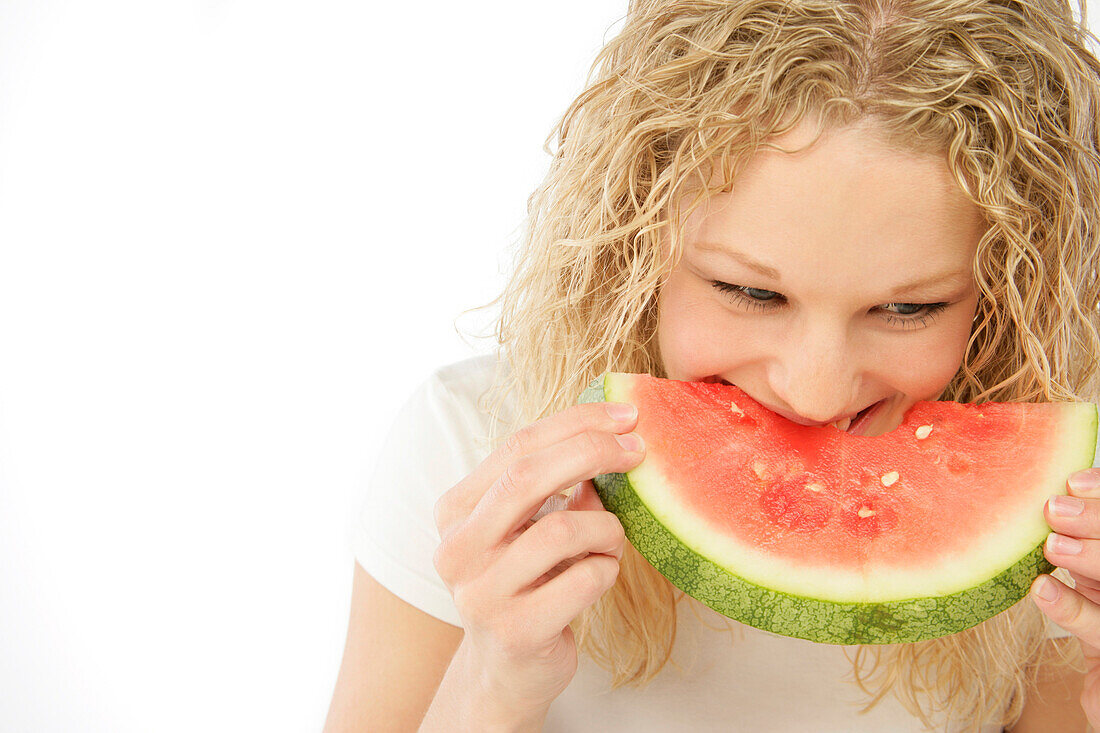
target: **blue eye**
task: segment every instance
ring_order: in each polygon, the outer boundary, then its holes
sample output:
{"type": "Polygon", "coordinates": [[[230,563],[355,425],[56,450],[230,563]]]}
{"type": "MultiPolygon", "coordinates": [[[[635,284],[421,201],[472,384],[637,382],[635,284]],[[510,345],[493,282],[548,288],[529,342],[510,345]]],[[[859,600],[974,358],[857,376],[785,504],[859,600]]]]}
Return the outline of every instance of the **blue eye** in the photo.
{"type": "MultiPolygon", "coordinates": [[[[712,285],[718,290],[732,296],[734,300],[756,311],[767,311],[782,307],[781,303],[786,299],[777,292],[730,284],[720,281],[712,281],[712,285]]],[[[901,307],[903,311],[910,308],[915,310],[899,313],[883,311],[883,316],[888,323],[903,323],[907,329],[925,325],[949,305],[946,301],[928,304],[908,303],[889,303],[882,307],[901,307]]]]}
{"type": "Polygon", "coordinates": [[[720,281],[712,281],[713,286],[720,291],[728,294],[736,301],[754,310],[763,311],[778,307],[771,302],[782,297],[776,292],[731,284],[720,281]]]}

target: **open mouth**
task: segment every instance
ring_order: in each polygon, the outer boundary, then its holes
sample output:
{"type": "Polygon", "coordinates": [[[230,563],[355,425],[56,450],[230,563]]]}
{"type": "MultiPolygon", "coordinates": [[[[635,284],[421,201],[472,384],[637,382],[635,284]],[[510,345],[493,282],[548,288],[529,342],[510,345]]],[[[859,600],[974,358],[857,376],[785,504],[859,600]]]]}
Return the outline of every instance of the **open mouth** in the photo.
{"type": "Polygon", "coordinates": [[[886,400],[883,399],[861,410],[851,422],[846,431],[850,434],[857,435],[862,435],[869,424],[874,413],[877,413],[879,407],[885,404],[886,400]]]}
{"type": "MultiPolygon", "coordinates": [[[[866,407],[860,411],[851,419],[846,418],[823,427],[832,427],[843,432],[853,435],[860,435],[864,434],[874,416],[886,402],[885,398],[866,407]]],[[[702,381],[709,382],[716,382],[727,385],[732,386],[727,380],[719,378],[710,378],[702,381]]]]}

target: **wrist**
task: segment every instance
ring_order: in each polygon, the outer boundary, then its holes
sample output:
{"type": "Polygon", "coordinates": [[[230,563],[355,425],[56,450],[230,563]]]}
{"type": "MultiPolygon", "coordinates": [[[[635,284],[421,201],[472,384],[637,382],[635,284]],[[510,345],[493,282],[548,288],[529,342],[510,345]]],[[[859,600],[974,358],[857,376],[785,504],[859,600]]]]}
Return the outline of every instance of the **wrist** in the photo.
{"type": "Polygon", "coordinates": [[[502,695],[502,687],[498,684],[494,684],[483,665],[479,664],[469,653],[469,648],[462,644],[456,657],[464,678],[470,681],[475,691],[471,697],[471,714],[476,716],[482,726],[477,729],[498,733],[541,733],[548,707],[529,708],[510,703],[511,698],[502,695]]]}
{"type": "Polygon", "coordinates": [[[461,644],[447,670],[430,707],[421,723],[418,733],[457,733],[541,733],[548,708],[539,710],[518,709],[505,703],[493,688],[480,668],[470,657],[465,646],[461,644]]]}

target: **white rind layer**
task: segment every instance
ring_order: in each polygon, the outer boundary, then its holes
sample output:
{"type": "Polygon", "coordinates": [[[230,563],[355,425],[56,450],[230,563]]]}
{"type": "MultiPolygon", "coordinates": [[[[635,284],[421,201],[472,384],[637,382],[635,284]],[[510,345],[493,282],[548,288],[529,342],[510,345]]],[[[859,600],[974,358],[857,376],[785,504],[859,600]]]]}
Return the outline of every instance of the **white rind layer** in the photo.
{"type": "Polygon", "coordinates": [[[1067,477],[1057,467],[1085,463],[1090,450],[1095,457],[1100,440],[1082,426],[1096,423],[1096,405],[1077,403],[1072,408],[1079,417],[1063,421],[1062,451],[1048,457],[1051,468],[1033,484],[1024,508],[1011,515],[1006,511],[991,513],[988,533],[974,538],[965,558],[946,554],[939,563],[922,561],[919,567],[898,568],[896,556],[892,565],[844,569],[833,564],[817,566],[810,564],[793,565],[787,560],[763,553],[708,523],[706,517],[678,510],[681,504],[669,497],[666,488],[673,482],[648,458],[627,475],[636,493],[653,515],[688,547],[745,580],[784,593],[840,602],[880,602],[949,594],[973,588],[1009,568],[1041,543],[1050,531],[1043,514],[1044,502],[1052,494],[1065,494],[1067,477]]]}

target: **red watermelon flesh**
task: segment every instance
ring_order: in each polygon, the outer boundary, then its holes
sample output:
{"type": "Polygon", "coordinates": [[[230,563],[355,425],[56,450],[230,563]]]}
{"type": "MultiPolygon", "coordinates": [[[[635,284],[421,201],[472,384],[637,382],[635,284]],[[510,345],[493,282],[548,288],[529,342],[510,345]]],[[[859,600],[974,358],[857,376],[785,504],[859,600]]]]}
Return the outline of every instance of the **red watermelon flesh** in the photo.
{"type": "Polygon", "coordinates": [[[1027,509],[1036,510],[1034,495],[1012,490],[1021,483],[1041,483],[1045,465],[1026,461],[1026,455],[1013,450],[994,457],[989,451],[1009,434],[1026,433],[1032,450],[1041,454],[1053,453],[1064,440],[1060,406],[1053,403],[1026,404],[990,403],[983,406],[949,402],[920,402],[908,411],[898,429],[879,437],[854,436],[830,427],[800,426],[764,408],[735,386],[680,382],[675,390],[652,379],[640,381],[633,393],[639,412],[638,431],[653,450],[655,467],[678,480],[670,485],[677,498],[721,531],[796,563],[819,559],[855,568],[874,561],[906,567],[965,550],[976,536],[1027,509]],[[981,484],[945,497],[942,493],[966,475],[981,456],[981,484]],[[706,414],[708,430],[693,434],[685,424],[693,408],[706,414]],[[749,443],[737,438],[747,427],[764,432],[769,440],[749,443]],[[925,438],[916,438],[918,427],[932,426],[925,438]]]}
{"type": "Polygon", "coordinates": [[[633,545],[680,588],[724,614],[778,633],[834,643],[886,643],[917,640],[968,628],[1023,598],[1036,574],[1053,569],[1042,555],[1042,542],[1049,531],[1041,510],[1048,495],[1064,492],[1069,473],[1092,465],[1096,446],[1096,406],[1090,403],[993,403],[919,402],[909,409],[897,429],[879,436],[852,435],[833,428],[800,426],[764,408],[736,386],[660,379],[646,375],[610,373],[593,382],[579,401],[605,400],[635,404],[640,412],[636,431],[646,443],[646,459],[630,473],[599,476],[595,483],[606,508],[618,514],[633,545]]]}

